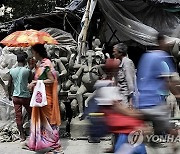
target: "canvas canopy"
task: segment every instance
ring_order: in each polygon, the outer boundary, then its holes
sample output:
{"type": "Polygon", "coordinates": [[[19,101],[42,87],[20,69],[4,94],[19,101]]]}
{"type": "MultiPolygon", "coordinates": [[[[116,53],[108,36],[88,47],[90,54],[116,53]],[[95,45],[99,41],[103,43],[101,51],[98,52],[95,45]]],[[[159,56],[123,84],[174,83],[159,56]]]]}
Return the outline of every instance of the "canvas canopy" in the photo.
{"type": "MultiPolygon", "coordinates": [[[[117,30],[117,36],[118,36],[120,40],[124,41],[125,40],[131,39],[140,43],[144,45],[152,45],[156,44],[155,39],[155,37],[159,31],[171,37],[174,31],[180,23],[180,17],[178,13],[171,13],[165,10],[163,7],[161,8],[155,6],[151,6],[141,0],[131,1],[125,0],[127,1],[119,2],[107,0],[99,0],[98,2],[108,23],[110,24],[113,29],[113,30],[117,30]]],[[[108,32],[107,30],[107,34],[108,36],[108,32]]]]}
{"type": "MultiPolygon", "coordinates": [[[[158,32],[162,32],[169,36],[173,34],[178,31],[177,26],[180,25],[180,13],[179,15],[180,7],[180,0],[98,0],[97,5],[104,18],[106,22],[105,22],[100,25],[104,28],[98,31],[95,31],[96,37],[100,36],[103,40],[103,42],[108,42],[114,31],[117,37],[118,38],[113,37],[112,42],[118,41],[117,38],[120,40],[120,41],[133,40],[140,43],[144,45],[155,45],[155,36],[158,32]]],[[[76,39],[79,32],[80,19],[83,15],[83,11],[85,10],[85,5],[87,4],[87,0],[73,0],[65,9],[57,12],[52,13],[48,13],[35,16],[23,17],[14,21],[6,23],[0,24],[0,32],[1,34],[0,39],[2,39],[9,33],[13,31],[27,29],[31,28],[36,29],[41,29],[47,27],[54,27],[62,29],[71,33],[76,39]]],[[[101,18],[95,14],[96,18],[101,18]]]]}
{"type": "MultiPolygon", "coordinates": [[[[103,31],[99,32],[99,36],[104,39],[105,43],[109,41],[107,40],[111,37],[112,33],[116,31],[116,35],[120,41],[133,40],[141,44],[146,45],[156,45],[155,37],[159,31],[169,36],[173,36],[172,35],[180,23],[180,16],[178,11],[180,2],[179,0],[169,2],[166,0],[109,0],[98,0],[99,11],[100,9],[106,22],[102,24],[103,26],[103,31]],[[175,11],[172,14],[172,10],[177,10],[175,11]]],[[[70,9],[72,11],[76,11],[81,9],[84,5],[86,0],[76,0],[70,4],[66,9],[70,9]]],[[[111,41],[118,41],[115,37],[111,41]]]]}
{"type": "Polygon", "coordinates": [[[172,4],[177,5],[175,4],[180,4],[180,0],[146,0],[148,1],[158,3],[165,3],[172,4]]]}

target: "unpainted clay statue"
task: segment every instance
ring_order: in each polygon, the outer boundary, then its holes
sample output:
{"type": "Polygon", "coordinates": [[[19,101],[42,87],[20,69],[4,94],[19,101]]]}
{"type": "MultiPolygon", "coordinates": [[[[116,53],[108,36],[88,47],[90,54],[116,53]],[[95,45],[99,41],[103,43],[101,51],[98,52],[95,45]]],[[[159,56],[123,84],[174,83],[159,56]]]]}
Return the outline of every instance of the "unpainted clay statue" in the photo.
{"type": "MultiPolygon", "coordinates": [[[[94,61],[93,66],[91,69],[92,72],[94,68],[97,72],[98,69],[99,75],[102,75],[99,77],[106,78],[106,75],[102,68],[104,66],[105,58],[104,53],[103,55],[102,51],[96,51],[95,53],[95,57],[94,61]]],[[[93,95],[93,93],[90,93],[88,97],[85,101],[85,107],[88,107],[88,103],[91,98],[93,95]]]]}
{"type": "Polygon", "coordinates": [[[97,39],[96,37],[92,43],[93,50],[97,49],[95,48],[100,48],[101,42],[98,38],[97,39]]]}
{"type": "Polygon", "coordinates": [[[72,53],[71,57],[70,55],[69,63],[67,65],[68,69],[68,73],[66,74],[68,74],[66,79],[62,84],[62,90],[66,91],[69,90],[70,90],[70,88],[74,83],[73,84],[72,74],[73,76],[77,68],[78,69],[80,67],[80,63],[78,67],[76,66],[75,62],[76,58],[76,54],[74,53],[72,53]]]}
{"type": "Polygon", "coordinates": [[[76,94],[76,98],[78,102],[79,108],[79,113],[80,111],[79,117],[81,121],[83,114],[83,94],[86,92],[93,92],[93,87],[95,83],[100,77],[101,76],[99,71],[98,67],[93,67],[94,63],[93,63],[95,56],[95,52],[92,50],[88,50],[86,53],[86,59],[83,58],[85,57],[81,57],[81,60],[82,64],[78,71],[77,71],[75,75],[72,76],[73,79],[79,79],[82,74],[81,84],[80,87],[77,92],[76,94]]]}
{"type": "Polygon", "coordinates": [[[8,50],[7,47],[4,47],[2,51],[2,55],[0,57],[0,76],[3,81],[8,81],[9,77],[9,70],[17,63],[17,59],[16,55],[15,55],[8,50]]]}
{"type": "Polygon", "coordinates": [[[60,58],[63,63],[68,63],[71,55],[72,53],[72,52],[69,48],[68,50],[68,46],[67,48],[61,47],[57,45],[47,45],[46,43],[45,47],[49,54],[52,55],[56,55],[57,58],[60,58]]]}
{"type": "Polygon", "coordinates": [[[63,82],[63,78],[67,75],[67,71],[63,63],[59,57],[59,53],[58,48],[55,47],[57,46],[51,45],[45,45],[46,49],[48,52],[49,56],[51,59],[54,65],[56,71],[57,77],[59,84],[59,91],[60,89],[61,83],[63,82]]]}

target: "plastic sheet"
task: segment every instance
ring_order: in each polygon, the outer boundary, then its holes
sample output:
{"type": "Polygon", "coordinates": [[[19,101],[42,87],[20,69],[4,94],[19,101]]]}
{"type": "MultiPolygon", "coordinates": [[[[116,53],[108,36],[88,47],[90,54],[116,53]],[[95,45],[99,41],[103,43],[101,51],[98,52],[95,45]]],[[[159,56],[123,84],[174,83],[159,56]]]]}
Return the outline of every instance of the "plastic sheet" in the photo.
{"type": "Polygon", "coordinates": [[[146,0],[148,1],[158,3],[162,3],[175,4],[180,4],[180,0],[146,0]]]}
{"type": "Polygon", "coordinates": [[[64,48],[71,51],[71,52],[76,51],[77,45],[77,43],[73,38],[71,34],[62,30],[55,28],[45,28],[40,31],[43,31],[48,32],[51,36],[57,40],[59,44],[58,45],[59,47],[63,49],[64,48]]]}
{"type": "Polygon", "coordinates": [[[100,7],[107,21],[111,26],[113,30],[117,30],[116,34],[119,38],[122,41],[130,39],[134,40],[144,45],[154,45],[156,44],[155,37],[156,36],[158,32],[162,32],[167,35],[171,36],[173,32],[180,23],[180,17],[178,13],[171,13],[167,11],[162,7],[156,6],[154,5],[152,6],[145,2],[141,0],[132,1],[130,0],[123,0],[125,1],[117,0],[112,1],[108,0],[99,0],[100,7]]]}
{"type": "MultiPolygon", "coordinates": [[[[100,0],[102,1],[98,1],[102,10],[105,15],[105,17],[108,22],[112,27],[113,29],[117,30],[117,36],[119,37],[123,35],[128,39],[131,39],[136,41],[144,45],[154,45],[156,44],[155,40],[155,36],[156,36],[158,32],[154,29],[146,25],[141,22],[134,16],[123,7],[122,7],[120,3],[113,3],[112,1],[106,0],[100,0]],[[125,14],[126,12],[126,16],[125,14]]],[[[122,38],[119,39],[122,40],[122,38]]]]}

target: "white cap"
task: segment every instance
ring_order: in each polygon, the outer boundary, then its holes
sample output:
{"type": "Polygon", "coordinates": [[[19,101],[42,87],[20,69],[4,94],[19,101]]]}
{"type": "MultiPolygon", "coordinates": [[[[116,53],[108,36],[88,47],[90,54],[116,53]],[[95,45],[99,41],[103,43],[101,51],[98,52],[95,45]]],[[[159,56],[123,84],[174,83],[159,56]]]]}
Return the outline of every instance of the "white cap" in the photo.
{"type": "Polygon", "coordinates": [[[118,101],[122,100],[122,97],[119,93],[119,88],[117,87],[103,87],[99,89],[97,93],[97,97],[96,100],[98,101],[98,105],[112,105],[113,100],[114,101],[118,101]]]}

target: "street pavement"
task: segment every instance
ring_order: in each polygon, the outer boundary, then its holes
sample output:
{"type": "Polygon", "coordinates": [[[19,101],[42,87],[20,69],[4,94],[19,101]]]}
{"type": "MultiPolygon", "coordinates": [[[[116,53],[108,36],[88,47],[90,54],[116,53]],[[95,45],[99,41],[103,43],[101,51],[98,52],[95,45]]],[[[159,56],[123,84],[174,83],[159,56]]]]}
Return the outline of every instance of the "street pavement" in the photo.
{"type": "MultiPolygon", "coordinates": [[[[103,141],[100,143],[88,143],[88,141],[84,140],[74,140],[62,139],[61,141],[64,153],[67,154],[101,154],[103,150],[106,146],[110,146],[110,143],[107,141],[103,141]]],[[[17,142],[9,143],[0,143],[0,154],[36,154],[34,153],[39,154],[36,152],[34,152],[22,149],[21,146],[21,144],[18,140],[17,142]]]]}
{"type": "MultiPolygon", "coordinates": [[[[99,143],[88,143],[88,141],[86,140],[76,140],[62,139],[61,141],[63,149],[65,154],[103,154],[103,150],[108,147],[110,147],[110,142],[108,141],[102,141],[99,143]]],[[[21,144],[18,140],[17,142],[5,143],[0,143],[0,154],[41,154],[43,153],[34,152],[27,150],[22,149],[21,146],[21,144]]],[[[162,148],[154,148],[146,147],[147,149],[147,153],[150,154],[174,154],[171,149],[170,147],[162,148]]],[[[179,154],[180,154],[180,150],[176,153],[179,154]]]]}
{"type": "MultiPolygon", "coordinates": [[[[111,146],[111,142],[109,137],[104,138],[100,143],[89,143],[87,139],[87,130],[88,122],[87,120],[79,121],[78,118],[74,118],[72,122],[71,133],[72,131],[72,137],[69,139],[61,138],[61,143],[65,154],[103,154],[104,149],[109,147],[111,146]]],[[[41,153],[35,152],[23,149],[22,148],[22,143],[21,143],[18,141],[15,142],[1,143],[0,144],[0,154],[43,154],[41,153]]],[[[173,153],[170,147],[154,148],[147,146],[146,148],[148,154],[176,154],[174,153],[173,153]]],[[[61,127],[62,131],[63,130],[65,126],[64,123],[61,127]]],[[[180,154],[180,150],[179,150],[177,154],[180,154]]]]}

